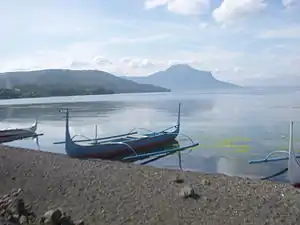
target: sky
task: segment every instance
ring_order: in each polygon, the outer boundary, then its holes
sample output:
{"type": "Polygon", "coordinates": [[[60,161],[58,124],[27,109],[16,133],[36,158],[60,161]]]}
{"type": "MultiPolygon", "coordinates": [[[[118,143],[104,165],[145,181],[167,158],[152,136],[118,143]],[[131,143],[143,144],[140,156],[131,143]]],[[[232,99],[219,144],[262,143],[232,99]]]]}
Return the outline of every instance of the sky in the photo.
{"type": "Polygon", "coordinates": [[[242,83],[248,80],[280,76],[300,76],[300,0],[71,0],[25,0],[12,0],[6,1],[0,0],[0,72],[47,69],[56,68],[79,69],[94,69],[107,71],[117,75],[145,76],[178,63],[186,63],[198,69],[211,71],[215,77],[222,80],[242,83]]]}

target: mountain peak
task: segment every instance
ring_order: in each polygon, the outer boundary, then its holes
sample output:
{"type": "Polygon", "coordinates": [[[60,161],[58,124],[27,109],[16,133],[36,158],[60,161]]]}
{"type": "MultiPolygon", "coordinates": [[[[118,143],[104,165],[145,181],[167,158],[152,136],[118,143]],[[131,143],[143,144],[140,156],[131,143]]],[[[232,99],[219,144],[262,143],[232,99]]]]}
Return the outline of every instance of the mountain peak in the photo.
{"type": "Polygon", "coordinates": [[[198,70],[194,68],[187,64],[176,64],[171,66],[167,69],[163,71],[160,71],[146,77],[141,77],[135,78],[131,77],[131,80],[136,81],[134,82],[156,85],[160,86],[165,87],[172,90],[190,90],[213,89],[217,89],[234,88],[238,86],[215,79],[210,71],[204,71],[198,70]]]}

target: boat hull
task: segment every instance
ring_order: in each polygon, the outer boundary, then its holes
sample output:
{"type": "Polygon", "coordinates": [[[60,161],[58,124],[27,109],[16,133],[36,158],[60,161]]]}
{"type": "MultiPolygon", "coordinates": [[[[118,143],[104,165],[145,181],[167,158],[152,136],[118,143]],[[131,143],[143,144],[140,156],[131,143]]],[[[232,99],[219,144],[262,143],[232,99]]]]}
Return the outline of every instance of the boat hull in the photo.
{"type": "Polygon", "coordinates": [[[174,143],[177,136],[177,134],[164,134],[155,137],[151,137],[133,141],[124,142],[126,144],[111,143],[113,144],[101,144],[88,146],[76,145],[66,149],[67,154],[71,157],[76,158],[90,158],[113,159],[117,159],[122,158],[126,156],[138,154],[147,152],[151,151],[155,151],[155,149],[174,143]]]}
{"type": "Polygon", "coordinates": [[[31,133],[16,133],[18,134],[8,135],[0,135],[0,143],[4,143],[13,141],[18,140],[29,138],[35,136],[31,133]]]}
{"type": "Polygon", "coordinates": [[[10,129],[0,130],[0,143],[11,142],[11,141],[23,139],[35,136],[36,134],[35,132],[37,128],[37,122],[36,120],[35,124],[28,128],[18,128],[10,129]]]}
{"type": "Polygon", "coordinates": [[[66,152],[70,157],[75,158],[94,158],[109,159],[122,158],[126,156],[136,155],[142,152],[150,150],[154,151],[159,147],[167,145],[173,142],[177,137],[179,133],[180,129],[180,105],[179,103],[178,117],[177,121],[177,125],[171,127],[159,132],[152,132],[144,135],[138,136],[128,136],[121,138],[103,141],[99,143],[95,143],[88,145],[80,145],[75,142],[71,137],[69,129],[69,112],[70,111],[66,110],[66,125],[65,144],[65,148],[66,152]]]}

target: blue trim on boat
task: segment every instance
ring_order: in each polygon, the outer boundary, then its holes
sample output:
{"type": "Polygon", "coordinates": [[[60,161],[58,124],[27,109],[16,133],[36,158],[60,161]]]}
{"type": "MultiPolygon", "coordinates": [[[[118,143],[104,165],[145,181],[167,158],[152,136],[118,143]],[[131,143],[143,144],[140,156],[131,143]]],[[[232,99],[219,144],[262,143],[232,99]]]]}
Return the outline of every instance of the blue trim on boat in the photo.
{"type": "MultiPolygon", "coordinates": [[[[170,142],[174,140],[178,136],[180,129],[181,103],[179,103],[177,125],[171,127],[159,132],[151,132],[140,137],[135,137],[127,136],[118,139],[113,136],[104,138],[105,139],[111,138],[112,140],[97,143],[89,143],[89,145],[79,145],[75,143],[76,141],[72,140],[70,135],[69,124],[69,111],[70,110],[66,109],[66,120],[65,143],[65,148],[66,152],[70,157],[81,158],[103,158],[107,159],[111,158],[116,157],[123,154],[129,155],[133,152],[138,153],[136,152],[143,151],[148,148],[152,149],[155,147],[161,146],[170,142]],[[166,130],[170,130],[172,128],[175,130],[167,132],[166,130]]],[[[89,141],[95,141],[96,139],[91,140],[89,141]]]]}

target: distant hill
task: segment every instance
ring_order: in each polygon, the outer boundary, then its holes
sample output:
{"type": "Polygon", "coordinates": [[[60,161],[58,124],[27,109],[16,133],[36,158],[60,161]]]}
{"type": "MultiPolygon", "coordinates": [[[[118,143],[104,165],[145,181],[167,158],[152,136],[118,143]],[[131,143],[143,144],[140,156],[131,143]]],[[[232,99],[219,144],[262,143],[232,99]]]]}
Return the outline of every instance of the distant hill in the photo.
{"type": "Polygon", "coordinates": [[[44,87],[48,85],[48,86],[57,88],[62,89],[71,89],[73,90],[77,88],[80,89],[103,89],[107,92],[118,93],[125,93],[148,92],[165,92],[170,90],[165,88],[159,87],[149,84],[139,84],[135,82],[115,76],[109,73],[103,71],[91,70],[77,70],[55,69],[50,69],[48,70],[29,71],[19,72],[14,72],[0,73],[0,88],[7,88],[9,84],[9,86],[13,87],[17,87],[27,85],[32,85],[44,87]]]}
{"type": "Polygon", "coordinates": [[[217,80],[212,76],[211,72],[203,71],[198,70],[193,68],[188,65],[182,64],[178,64],[174,65],[163,71],[158,72],[148,76],[142,77],[127,77],[125,78],[137,82],[137,83],[150,84],[164,87],[173,90],[171,91],[178,90],[192,90],[215,89],[220,89],[237,88],[241,86],[217,80]]]}

